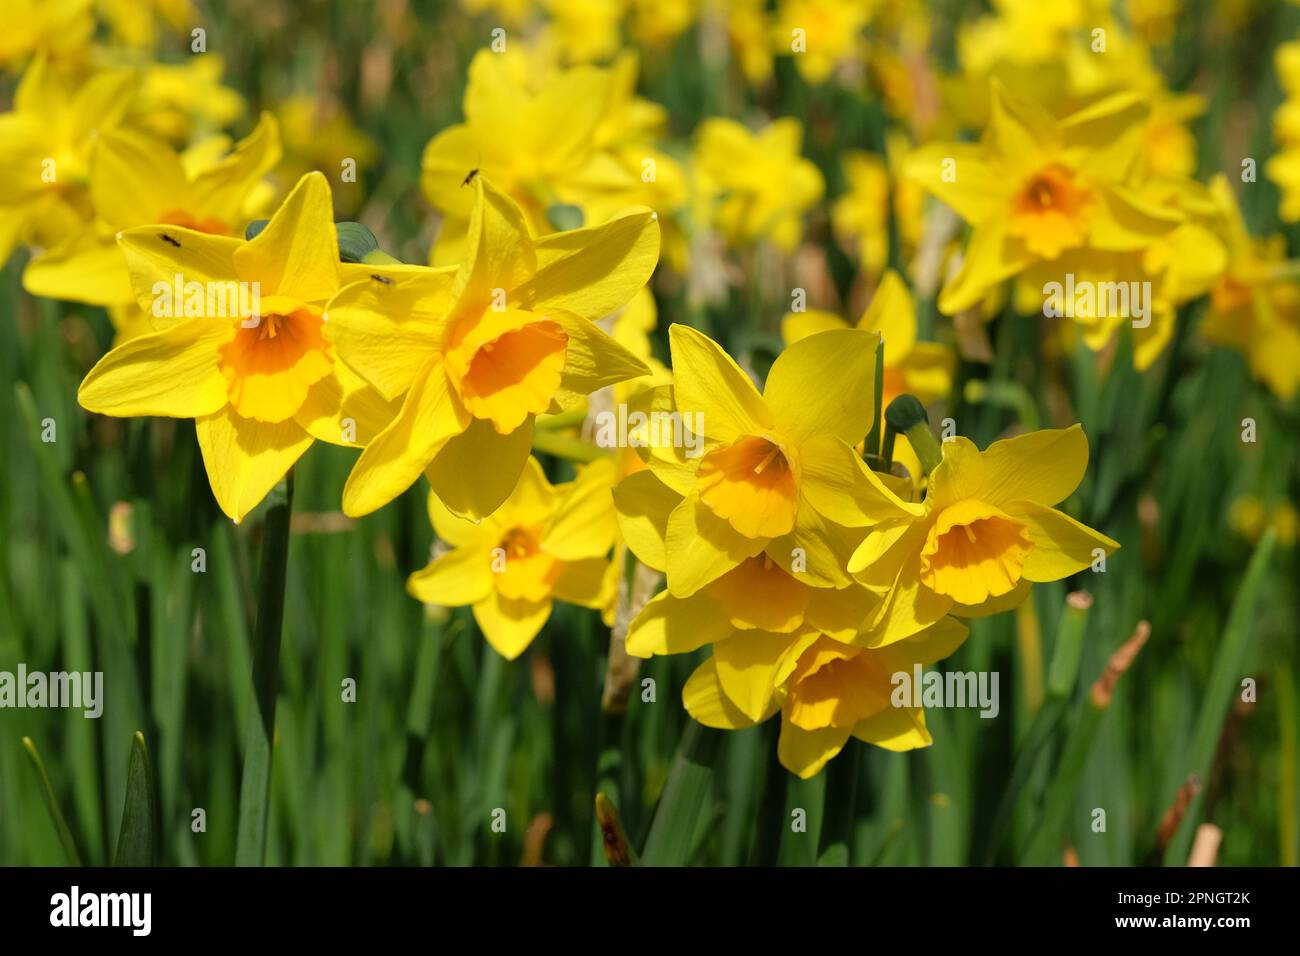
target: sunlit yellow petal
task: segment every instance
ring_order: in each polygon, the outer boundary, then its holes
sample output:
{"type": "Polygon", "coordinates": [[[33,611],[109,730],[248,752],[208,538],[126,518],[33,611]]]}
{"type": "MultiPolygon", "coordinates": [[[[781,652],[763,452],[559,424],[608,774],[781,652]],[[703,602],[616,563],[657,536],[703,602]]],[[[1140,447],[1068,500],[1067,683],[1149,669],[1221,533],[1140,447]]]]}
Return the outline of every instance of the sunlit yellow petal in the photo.
{"type": "Polygon", "coordinates": [[[831,435],[851,445],[861,440],[871,428],[873,419],[875,367],[879,336],[857,329],[842,329],[823,332],[800,340],[781,353],[774,362],[767,378],[763,399],[772,412],[780,434],[799,443],[818,436],[831,435]]]}
{"type": "Polygon", "coordinates": [[[828,727],[816,730],[808,730],[798,727],[783,717],[778,745],[778,756],[783,767],[802,779],[808,779],[816,775],[828,761],[838,754],[850,737],[851,728],[828,727]]]}
{"type": "Polygon", "coordinates": [[[658,655],[688,653],[706,645],[728,639],[735,631],[719,603],[705,592],[699,592],[687,598],[677,598],[664,590],[650,600],[631,623],[626,640],[627,653],[638,658],[658,655]]]}
{"type": "Polygon", "coordinates": [[[1030,503],[1012,507],[1013,513],[1027,521],[1028,533],[1034,544],[1033,550],[1026,560],[1023,573],[1026,579],[1037,582],[1055,581],[1087,569],[1100,557],[1117,549],[1120,545],[1108,537],[1086,526],[1057,510],[1030,503]]]}
{"type": "Polygon", "coordinates": [[[716,342],[694,329],[675,323],[669,329],[674,377],[674,394],[677,408],[686,413],[702,412],[705,434],[712,438],[728,442],[739,436],[762,433],[774,427],[773,415],[750,379],[716,342]]]}
{"type": "Polygon", "coordinates": [[[223,511],[237,522],[260,503],[311,445],[313,438],[293,420],[277,423],[266,423],[240,417],[227,407],[216,414],[196,418],[196,434],[213,494],[223,511]]]}
{"type": "Polygon", "coordinates": [[[453,549],[438,557],[407,579],[406,588],[411,596],[425,603],[452,607],[473,604],[485,598],[494,586],[489,552],[471,547],[453,549]]]}
{"type": "Polygon", "coordinates": [[[356,463],[344,488],[343,507],[346,514],[355,517],[370,513],[398,496],[414,482],[448,441],[469,426],[469,417],[453,396],[439,357],[434,356],[421,368],[405,398],[397,418],[368,445],[356,463]]]}
{"type": "Polygon", "coordinates": [[[241,245],[233,255],[241,280],[260,283],[262,294],[292,296],[307,302],[322,302],[329,299],[337,289],[339,280],[337,237],[333,217],[333,206],[328,182],[320,172],[311,172],[302,178],[261,232],[252,240],[241,245]]]}
{"type": "Polygon", "coordinates": [[[195,319],[163,331],[134,338],[106,354],[87,375],[78,392],[78,402],[89,411],[122,417],[147,416],[151,415],[190,418],[216,413],[227,404],[227,383],[218,366],[218,348],[232,336],[232,326],[204,319],[195,319]]]}
{"type": "Polygon", "coordinates": [[[501,596],[494,589],[486,598],[473,605],[473,615],[489,644],[507,660],[514,660],[528,647],[550,617],[552,606],[551,600],[530,601],[525,599],[511,599],[501,596]]]}
{"type": "Polygon", "coordinates": [[[719,683],[713,658],[709,658],[694,671],[683,688],[682,697],[684,707],[693,719],[705,726],[721,729],[741,729],[754,726],[754,721],[749,718],[725,696],[719,683]]]}

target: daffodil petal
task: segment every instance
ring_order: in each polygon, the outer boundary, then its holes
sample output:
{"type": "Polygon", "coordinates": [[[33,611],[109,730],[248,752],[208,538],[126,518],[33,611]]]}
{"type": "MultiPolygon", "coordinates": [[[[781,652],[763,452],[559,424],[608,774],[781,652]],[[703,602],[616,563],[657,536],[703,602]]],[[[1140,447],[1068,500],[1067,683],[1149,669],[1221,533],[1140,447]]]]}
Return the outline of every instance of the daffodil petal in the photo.
{"type": "Polygon", "coordinates": [[[549,599],[534,602],[523,599],[506,599],[493,590],[487,597],[473,605],[472,613],[489,644],[507,660],[514,660],[522,654],[541,630],[550,616],[553,602],[549,599]]]}
{"type": "Polygon", "coordinates": [[[1008,190],[994,167],[986,161],[983,146],[970,143],[933,143],[920,146],[909,155],[904,165],[904,175],[932,194],[969,223],[984,222],[999,213],[998,201],[1008,190]]]}
{"type": "Polygon", "coordinates": [[[850,324],[842,318],[828,311],[817,309],[809,309],[803,312],[788,312],[781,321],[781,332],[783,341],[788,346],[817,333],[825,331],[850,328],[850,324]]]}
{"type": "Polygon", "coordinates": [[[125,258],[136,302],[147,312],[152,313],[157,294],[155,287],[159,282],[172,289],[179,274],[183,283],[197,282],[203,284],[236,281],[238,277],[234,264],[234,255],[243,242],[235,238],[211,235],[177,226],[146,226],[125,230],[118,234],[117,242],[125,258]]]}
{"type": "Polygon", "coordinates": [[[852,728],[828,727],[815,730],[802,729],[783,717],[778,744],[778,755],[781,765],[801,779],[808,779],[820,772],[827,762],[840,752],[851,735],[852,728]]]}
{"type": "Polygon", "coordinates": [[[1031,592],[1033,582],[1023,578],[1013,590],[1003,595],[992,597],[977,605],[966,605],[955,601],[950,612],[952,616],[963,619],[981,618],[1016,609],[1027,599],[1031,592]]]}
{"type": "Polygon", "coordinates": [[[761,722],[775,711],[776,674],[784,653],[796,640],[791,634],[774,634],[758,631],[746,631],[715,645],[713,655],[718,679],[726,696],[752,721],[761,722]]]}
{"type": "Polygon", "coordinates": [[[335,363],[335,374],[320,380],[311,387],[302,406],[294,418],[318,440],[347,447],[364,447],[395,419],[401,408],[400,403],[387,401],[356,374],[341,363],[335,363]]]}
{"type": "Polygon", "coordinates": [[[802,501],[795,515],[795,527],[791,533],[772,540],[765,549],[765,553],[784,570],[803,583],[816,587],[843,587],[851,582],[844,570],[857,540],[857,532],[828,520],[802,501]]]}
{"type": "Polygon", "coordinates": [[[651,470],[641,470],[627,476],[614,488],[613,495],[619,530],[623,539],[640,562],[660,572],[666,571],[666,541],[669,516],[681,501],[683,497],[661,482],[651,470]]]}
{"type": "Polygon", "coordinates": [[[425,603],[450,607],[470,605],[483,599],[494,589],[490,555],[483,550],[475,548],[456,548],[439,556],[407,579],[406,589],[411,596],[425,603]]]}
{"type": "Polygon", "coordinates": [[[1119,543],[1057,510],[1028,502],[1012,505],[1012,513],[1017,519],[1026,520],[1029,535],[1034,545],[1026,559],[1022,573],[1025,579],[1035,582],[1047,582],[1059,580],[1089,568],[1098,557],[1118,549],[1119,543]]]}
{"type": "Polygon", "coordinates": [[[861,440],[871,428],[874,415],[874,377],[879,335],[858,329],[840,329],[823,332],[800,340],[781,353],[770,368],[763,395],[764,401],[771,410],[780,434],[798,444],[820,436],[834,436],[851,445],[861,440]]]}
{"type": "Polygon", "coordinates": [[[581,468],[574,480],[564,488],[564,494],[542,538],[542,546],[547,553],[565,561],[601,557],[609,552],[618,536],[618,524],[612,491],[615,469],[613,459],[599,459],[581,468]]]}
{"type": "Polygon", "coordinates": [[[677,409],[683,413],[703,413],[704,434],[714,439],[728,442],[740,436],[764,433],[775,425],[772,413],[751,380],[716,342],[689,326],[674,323],[669,330],[674,376],[674,398],[677,409]]]}
{"type": "Polygon", "coordinates": [[[879,614],[868,632],[859,640],[865,647],[876,648],[883,647],[917,634],[939,621],[952,610],[954,602],[950,597],[937,594],[921,584],[917,574],[904,571],[886,596],[879,614]]]}
{"type": "Polygon", "coordinates": [[[585,396],[603,387],[649,374],[651,370],[627,348],[590,321],[570,313],[551,311],[544,314],[547,319],[560,325],[568,337],[565,354],[565,364],[561,379],[562,394],[558,396],[562,407],[572,407],[575,399],[585,396]]]}
{"type": "Polygon", "coordinates": [[[799,488],[803,500],[828,520],[847,527],[855,527],[922,513],[924,506],[903,501],[886,487],[880,479],[844,440],[829,436],[822,436],[806,443],[800,449],[801,474],[799,488]]]}
{"type": "Polygon", "coordinates": [[[553,585],[555,597],[560,600],[583,607],[602,607],[606,597],[609,561],[601,557],[565,562],[559,576],[553,585]]]}
{"type": "Polygon", "coordinates": [[[190,192],[182,164],[169,145],[139,133],[118,129],[105,131],[99,135],[90,163],[90,192],[96,213],[115,229],[159,221],[164,214],[179,204],[190,192]]]}
{"type": "Polygon", "coordinates": [[[268,423],[240,417],[228,406],[217,413],[196,418],[196,434],[213,494],[222,510],[235,521],[240,521],[261,502],[312,444],[313,438],[293,420],[277,423],[268,423]]]}
{"type": "Polygon", "coordinates": [[[708,644],[726,640],[735,631],[721,605],[704,591],[685,598],[677,598],[665,590],[650,600],[630,624],[626,640],[626,652],[632,656],[646,658],[656,655],[689,653],[708,644]]]}
{"type": "Polygon", "coordinates": [[[115,241],[88,234],[72,239],[33,258],[23,272],[23,288],[32,295],[83,302],[94,305],[111,306],[134,304],[135,300],[125,259],[115,241]]]}
{"type": "Polygon", "coordinates": [[[683,688],[682,695],[683,705],[692,718],[704,726],[721,729],[741,729],[754,726],[755,722],[749,718],[726,697],[719,683],[713,658],[709,658],[697,667],[683,688]]]}
{"type": "Polygon", "coordinates": [[[742,561],[761,552],[767,541],[747,539],[737,534],[726,521],[716,516],[693,495],[681,502],[670,515],[666,535],[666,557],[669,591],[677,597],[687,597],[736,566],[742,561]]]}
{"type": "Polygon", "coordinates": [[[931,746],[933,740],[926,726],[923,708],[898,708],[890,707],[858,722],[853,729],[853,736],[862,741],[891,751],[900,752],[931,746]]]}
{"type": "Polygon", "coordinates": [[[1076,424],[1064,429],[1042,429],[992,443],[979,457],[982,469],[977,497],[995,506],[1015,501],[1029,501],[1046,506],[1055,505],[1072,494],[1084,477],[1089,457],[1088,442],[1081,426],[1076,424]]]}
{"type": "Polygon", "coordinates": [[[136,337],[109,351],[88,373],[78,392],[78,401],[87,411],[121,417],[158,416],[193,418],[217,412],[227,404],[227,382],[218,365],[218,348],[232,336],[232,326],[204,319],[194,319],[163,331],[136,337]]]}
{"type": "Polygon", "coordinates": [[[939,296],[939,308],[945,315],[953,315],[976,306],[1002,282],[1024,270],[1034,261],[1034,257],[1025,247],[1023,242],[1008,235],[1006,219],[995,218],[973,227],[958,273],[947,281],[939,296]]]}
{"type": "Polygon", "coordinates": [[[525,307],[544,314],[550,309],[563,310],[588,319],[597,319],[610,314],[627,304],[653,273],[659,257],[660,232],[656,214],[648,208],[640,207],[626,210],[602,225],[552,234],[537,240],[535,245],[536,273],[516,291],[525,307]]]}
{"type": "Polygon", "coordinates": [[[892,673],[911,670],[914,664],[929,665],[945,659],[953,654],[969,637],[969,627],[952,617],[946,616],[924,630],[903,640],[889,645],[878,652],[883,655],[883,665],[886,671],[892,673]]]}
{"type": "Polygon", "coordinates": [[[311,172],[302,177],[263,230],[250,241],[241,245],[233,256],[241,280],[260,283],[262,294],[291,296],[307,302],[325,302],[336,292],[339,282],[338,249],[332,202],[328,182],[320,172],[311,172]]]}
{"type": "Polygon", "coordinates": [[[500,435],[489,420],[473,418],[465,430],[449,439],[437,453],[425,471],[433,489],[453,513],[478,520],[492,513],[508,498],[518,482],[531,452],[534,420],[530,415],[524,423],[507,435],[500,435]]]}
{"type": "Polygon", "coordinates": [[[357,517],[372,512],[400,495],[414,482],[448,441],[468,426],[469,418],[451,393],[441,359],[435,355],[418,372],[396,418],[368,444],[355,465],[344,488],[343,509],[349,516],[357,517]]]}
{"type": "Polygon", "coordinates": [[[804,617],[806,625],[829,637],[845,643],[851,643],[877,613],[881,598],[858,584],[851,584],[841,588],[809,588],[808,603],[804,617]]]}
{"type": "Polygon", "coordinates": [[[344,287],[329,302],[325,310],[326,328],[341,360],[352,368],[389,400],[395,399],[409,388],[421,366],[438,347],[447,327],[445,313],[448,306],[452,276],[446,269],[429,271],[389,283],[368,278],[344,287]]]}
{"type": "Polygon", "coordinates": [[[504,305],[514,308],[525,307],[524,297],[515,292],[536,272],[536,260],[528,227],[517,204],[479,175],[472,184],[478,195],[470,221],[467,243],[467,255],[455,279],[454,292],[461,309],[470,312],[487,308],[504,293],[507,297],[504,305]],[[521,301],[511,301],[512,293],[521,301]]]}
{"type": "Polygon", "coordinates": [[[244,213],[249,195],[266,174],[279,163],[282,153],[278,124],[272,114],[263,112],[252,132],[237,144],[230,153],[195,175],[191,188],[198,214],[225,222],[234,222],[244,213]]]}

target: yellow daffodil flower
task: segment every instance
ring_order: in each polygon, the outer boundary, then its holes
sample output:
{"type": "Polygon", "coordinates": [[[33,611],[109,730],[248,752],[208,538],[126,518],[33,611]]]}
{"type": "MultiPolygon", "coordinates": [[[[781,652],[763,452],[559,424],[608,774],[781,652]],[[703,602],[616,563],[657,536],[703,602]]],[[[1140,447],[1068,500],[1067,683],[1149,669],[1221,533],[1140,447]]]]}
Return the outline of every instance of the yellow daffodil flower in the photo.
{"type": "MultiPolygon", "coordinates": [[[[848,247],[855,249],[858,261],[867,276],[873,278],[881,274],[889,259],[889,219],[892,210],[898,233],[901,261],[909,261],[922,235],[924,192],[910,179],[891,180],[885,160],[876,155],[857,150],[846,150],[841,161],[849,191],[834,201],[831,211],[832,222],[837,238],[848,247]]],[[[889,166],[897,167],[906,161],[908,148],[903,137],[893,134],[888,138],[889,166]]]]}
{"type": "Polygon", "coordinates": [[[674,381],[669,400],[657,403],[656,417],[666,412],[694,434],[694,448],[660,441],[647,449],[647,462],[655,476],[682,498],[668,518],[666,567],[670,592],[686,598],[749,558],[765,554],[788,573],[816,586],[837,587],[849,583],[844,571],[850,527],[860,527],[912,508],[883,491],[883,486],[852,449],[872,425],[876,334],[854,329],[827,330],[798,341],[775,359],[762,394],[717,343],[688,326],[669,327],[674,381]]]}
{"type": "Polygon", "coordinates": [[[1140,191],[1146,202],[1167,208],[1184,219],[1176,228],[1156,239],[1139,255],[1082,248],[1065,252],[1056,261],[1037,263],[1016,278],[1016,309],[1024,314],[1043,313],[1072,318],[1072,326],[1062,326],[1062,335],[1071,343],[1077,338],[1095,352],[1107,348],[1126,325],[1132,328],[1134,366],[1141,372],[1153,364],[1173,337],[1177,308],[1209,292],[1228,265],[1225,245],[1218,233],[1219,208],[1208,190],[1194,181],[1180,178],[1147,179],[1140,191]],[[1087,292],[1069,297],[1063,276],[1073,277],[1073,288],[1087,292]]]}
{"type": "Polygon", "coordinates": [[[238,522],[261,501],[316,439],[351,447],[364,443],[394,415],[395,409],[336,359],[330,333],[323,321],[324,305],[343,283],[371,274],[390,282],[424,267],[340,264],[328,184],[318,172],[302,178],[263,230],[250,241],[206,233],[181,226],[146,226],[125,230],[118,241],[126,257],[138,303],[159,322],[159,312],[170,312],[170,325],[111,349],[87,375],[77,395],[82,406],[92,412],[120,417],[157,416],[195,419],[198,442],[214,496],[224,512],[238,522]],[[154,309],[165,300],[171,309],[154,309]]]}
{"type": "Polygon", "coordinates": [[[959,272],[943,287],[939,308],[949,315],[975,306],[999,284],[1038,263],[1056,261],[1067,251],[1080,249],[1137,254],[1177,227],[1183,219],[1176,212],[1143,199],[1130,179],[1138,157],[1147,109],[1133,94],[1115,94],[1058,122],[1032,102],[1014,99],[996,82],[989,126],[980,144],[954,143],[930,144],[917,149],[907,166],[909,174],[971,224],[972,231],[959,272]]]}
{"type": "Polygon", "coordinates": [[[1252,375],[1280,397],[1291,398],[1300,388],[1300,284],[1276,272],[1285,259],[1285,244],[1281,235],[1259,240],[1247,232],[1236,198],[1222,173],[1210,185],[1222,217],[1220,233],[1228,248],[1227,268],[1211,290],[1210,305],[1201,332],[1211,343],[1239,350],[1245,357],[1252,375]]]}
{"type": "Polygon", "coordinates": [[[345,290],[329,304],[328,319],[340,357],[390,401],[401,399],[401,411],[361,455],[345,488],[343,506],[348,515],[367,514],[398,496],[426,470],[435,492],[452,512],[475,519],[487,517],[513,490],[531,449],[535,415],[578,407],[595,389],[647,373],[646,366],[593,323],[620,308],[646,283],[658,260],[659,226],[651,209],[632,208],[601,226],[533,238],[519,206],[479,176],[472,184],[478,198],[469,228],[468,256],[457,270],[431,270],[392,284],[365,280],[345,290]]]}
{"type": "Polygon", "coordinates": [[[960,617],[978,616],[1015,607],[1027,596],[1032,583],[1058,580],[1090,567],[1097,559],[1119,547],[1116,542],[1052,507],[1070,496],[1083,478],[1088,459],[1088,443],[1080,426],[1059,430],[1042,430],[992,443],[984,452],[963,436],[943,443],[942,459],[929,476],[928,491],[920,512],[879,523],[858,547],[847,566],[859,582],[885,596],[882,644],[908,636],[952,613],[960,617]]]}
{"type": "Polygon", "coordinates": [[[0,11],[0,70],[15,71],[31,59],[43,55],[57,62],[80,60],[90,45],[95,28],[92,6],[93,0],[8,0],[0,11]]]}
{"type": "Polygon", "coordinates": [[[198,56],[192,56],[181,63],[148,63],[140,68],[140,90],[131,113],[132,125],[147,133],[179,145],[226,128],[244,114],[247,105],[243,97],[232,87],[224,85],[225,60],[219,53],[211,52],[198,56]]]}
{"type": "MultiPolygon", "coordinates": [[[[665,590],[648,602],[629,627],[625,650],[634,657],[687,653],[712,644],[712,656],[698,668],[682,692],[687,711],[700,723],[729,730],[752,726],[781,711],[780,761],[789,771],[806,778],[813,775],[844,746],[850,736],[897,751],[930,744],[921,709],[891,707],[891,674],[948,657],[965,638],[967,630],[951,618],[886,648],[878,646],[885,635],[868,630],[883,605],[881,596],[854,584],[840,588],[814,587],[787,572],[765,553],[744,560],[691,595],[682,597],[665,590]]],[[[647,470],[627,475],[614,490],[621,535],[641,562],[655,570],[670,570],[669,521],[682,498],[647,470]]]]}
{"type": "Polygon", "coordinates": [[[802,126],[795,118],[778,119],[756,133],[734,120],[715,116],[702,122],[697,130],[694,153],[700,200],[706,211],[705,220],[710,221],[732,247],[744,247],[763,237],[769,239],[780,249],[789,252],[797,245],[802,235],[801,217],[822,197],[826,185],[816,165],[801,156],[802,126]]]}
{"type": "Polygon", "coordinates": [[[79,83],[61,76],[42,58],[29,65],[15,93],[12,113],[0,114],[0,262],[7,261],[16,244],[23,241],[50,248],[86,229],[91,216],[88,185],[90,152],[97,136],[121,125],[130,107],[134,79],[128,71],[109,70],[94,73],[79,83]]]}
{"type": "Polygon", "coordinates": [[[1284,222],[1300,221],[1300,41],[1280,44],[1275,53],[1275,68],[1286,98],[1273,115],[1273,134],[1280,147],[1278,153],[1269,159],[1266,168],[1267,175],[1282,191],[1280,214],[1284,222]]]}
{"type": "Polygon", "coordinates": [[[115,238],[123,229],[150,224],[179,226],[214,235],[241,236],[247,222],[260,211],[248,201],[258,195],[263,176],[277,163],[280,153],[275,121],[265,114],[257,128],[226,157],[187,170],[184,159],[163,142],[121,129],[102,133],[90,162],[90,195],[97,217],[97,227],[35,257],[24,272],[23,285],[31,294],[108,306],[122,306],[134,301],[130,273],[115,238]]]}
{"type": "Polygon", "coordinates": [[[478,523],[449,513],[435,493],[428,495],[429,515],[439,538],[452,547],[408,578],[407,592],[426,603],[452,607],[469,605],[486,639],[505,659],[514,660],[528,647],[550,616],[555,599],[597,609],[607,603],[611,580],[606,572],[617,533],[610,490],[613,476],[613,462],[604,458],[581,469],[574,481],[551,486],[535,458],[529,458],[513,491],[496,512],[478,523]]]}
{"type": "MultiPolygon", "coordinates": [[[[534,67],[526,52],[497,54],[483,50],[472,60],[464,102],[465,122],[442,131],[430,141],[424,153],[421,186],[426,197],[445,217],[430,259],[434,264],[454,264],[464,258],[466,232],[475,201],[474,191],[465,187],[464,178],[474,169],[519,205],[534,235],[544,235],[558,229],[550,214],[557,208],[576,206],[584,224],[603,222],[630,205],[650,205],[665,218],[685,201],[685,180],[676,160],[649,145],[666,124],[666,111],[634,95],[638,60],[632,56],[621,56],[609,69],[585,66],[566,69],[534,67]]],[[[679,263],[684,257],[684,242],[670,232],[668,251],[679,263]]]]}
{"type": "Polygon", "coordinates": [[[705,0],[703,16],[709,19],[721,21],[732,53],[740,68],[740,72],[751,87],[760,87],[772,78],[773,61],[770,20],[764,0],[705,0]]]}
{"type": "Polygon", "coordinates": [[[923,631],[887,646],[870,648],[841,642],[814,630],[785,634],[754,631],[737,635],[715,645],[713,656],[699,666],[683,688],[683,702],[689,714],[703,725],[724,729],[742,729],[760,723],[779,712],[781,724],[777,753],[782,766],[804,780],[816,775],[852,738],[892,751],[906,751],[931,745],[922,707],[894,706],[892,675],[936,662],[952,654],[969,635],[965,626],[948,617],[923,631]]]}
{"type": "Polygon", "coordinates": [[[861,56],[862,30],[871,18],[873,0],[780,0],[772,33],[773,49],[780,55],[793,56],[800,75],[811,84],[825,83],[839,62],[861,56]]]}

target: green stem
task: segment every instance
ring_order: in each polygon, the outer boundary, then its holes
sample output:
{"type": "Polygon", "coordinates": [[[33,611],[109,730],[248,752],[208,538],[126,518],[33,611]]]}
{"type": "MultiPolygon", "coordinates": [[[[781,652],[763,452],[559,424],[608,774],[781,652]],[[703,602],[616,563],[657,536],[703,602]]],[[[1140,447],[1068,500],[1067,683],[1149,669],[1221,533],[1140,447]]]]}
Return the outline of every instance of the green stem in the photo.
{"type": "Polygon", "coordinates": [[[291,471],[275,490],[264,522],[257,617],[254,636],[253,685],[253,710],[247,723],[244,765],[241,785],[236,856],[238,866],[259,866],[265,863],[276,701],[284,605],[287,562],[294,481],[291,471]]]}
{"type": "MultiPolygon", "coordinates": [[[[1242,667],[1263,580],[1275,549],[1276,532],[1271,528],[1257,545],[1230,609],[1223,639],[1220,643],[1196,727],[1188,772],[1208,782],[1224,724],[1234,698],[1239,693],[1242,667]]],[[[1195,827],[1200,818],[1205,796],[1204,786],[1190,805],[1178,830],[1165,851],[1164,866],[1183,866],[1187,860],[1195,827]]]]}
{"type": "Polygon", "coordinates": [[[1064,715],[1076,682],[1083,638],[1092,601],[1080,592],[1070,595],[1059,625],[1050,665],[1045,702],[1036,714],[1017,752],[1011,777],[995,812],[989,842],[986,849],[985,863],[991,866],[1008,827],[1019,798],[1064,715]]]}
{"type": "Polygon", "coordinates": [[[778,866],[782,839],[785,832],[788,773],[780,763],[778,751],[778,743],[780,722],[769,720],[763,729],[763,739],[767,754],[767,760],[755,829],[755,837],[749,860],[750,866],[778,866]]]}
{"type": "Polygon", "coordinates": [[[881,444],[880,439],[881,433],[884,367],[884,344],[882,339],[878,344],[876,351],[876,360],[874,380],[874,397],[872,426],[865,440],[864,453],[868,461],[879,456],[881,444]]]}
{"type": "Polygon", "coordinates": [[[695,836],[708,805],[714,767],[720,748],[722,732],[691,720],[680,742],[641,857],[646,866],[682,866],[687,864],[695,844],[695,836]]]}
{"type": "Polygon", "coordinates": [[[818,860],[820,866],[846,866],[850,864],[854,839],[855,809],[862,745],[851,737],[842,752],[830,764],[828,770],[818,860]]]}
{"type": "Polygon", "coordinates": [[[41,787],[41,793],[65,854],[67,864],[73,866],[81,866],[82,862],[71,831],[54,792],[52,784],[38,750],[30,737],[22,737],[22,744],[36,771],[41,787]]]}

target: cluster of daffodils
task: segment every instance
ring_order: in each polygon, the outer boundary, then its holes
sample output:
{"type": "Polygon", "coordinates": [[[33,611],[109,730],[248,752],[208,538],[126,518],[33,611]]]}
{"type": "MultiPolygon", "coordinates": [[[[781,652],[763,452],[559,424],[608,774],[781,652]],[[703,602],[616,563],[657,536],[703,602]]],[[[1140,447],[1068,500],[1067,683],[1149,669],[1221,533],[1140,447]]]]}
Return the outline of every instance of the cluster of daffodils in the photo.
{"type": "MultiPolygon", "coordinates": [[[[625,648],[633,656],[685,653],[712,646],[682,691],[684,704],[695,720],[715,728],[744,728],[780,714],[779,756],[783,766],[802,777],[814,776],[853,737],[895,751],[929,745],[923,710],[897,698],[895,675],[946,659],[969,633],[961,620],[1013,608],[1025,599],[1033,582],[1055,581],[1087,569],[1118,544],[1054,508],[1072,493],[1084,475],[1089,450],[1081,428],[1035,432],[998,442],[982,452],[964,438],[938,446],[922,420],[907,431],[930,466],[925,494],[890,470],[872,471],[856,448],[872,428],[878,321],[870,312],[859,326],[820,329],[798,338],[774,361],[761,392],[715,341],[685,326],[671,326],[673,384],[657,388],[651,405],[704,427],[698,456],[662,440],[644,442],[645,469],[628,474],[613,491],[622,534],[638,560],[665,573],[667,586],[631,623],[625,648]]],[[[893,371],[903,377],[911,352],[893,371]]]]}

